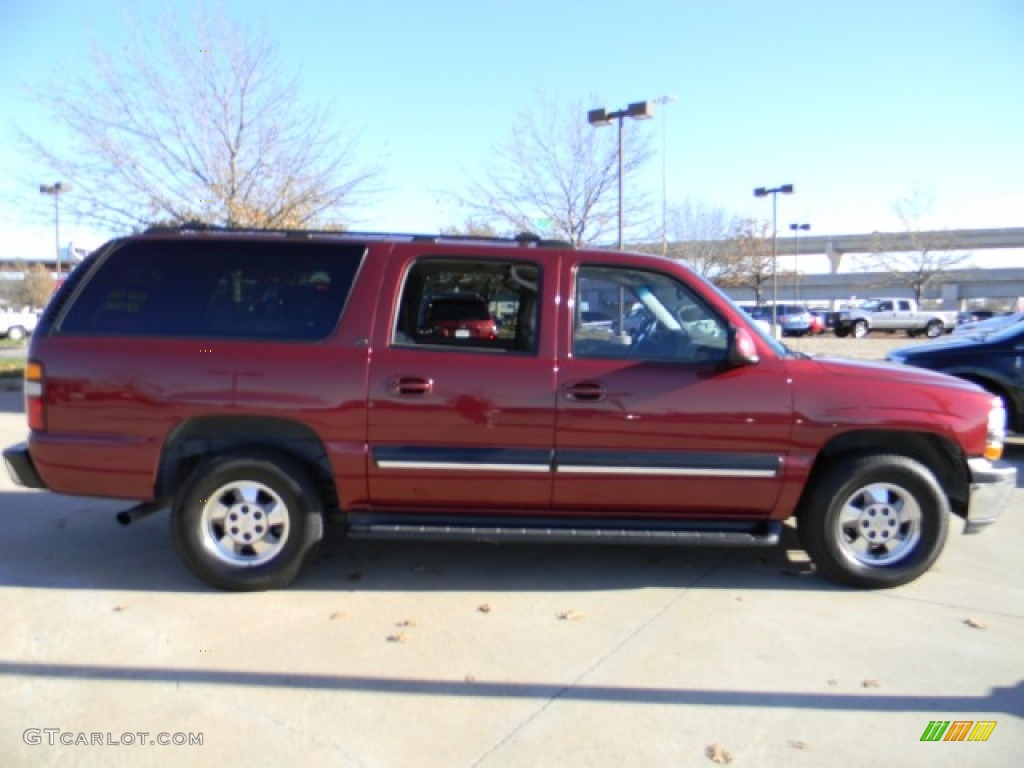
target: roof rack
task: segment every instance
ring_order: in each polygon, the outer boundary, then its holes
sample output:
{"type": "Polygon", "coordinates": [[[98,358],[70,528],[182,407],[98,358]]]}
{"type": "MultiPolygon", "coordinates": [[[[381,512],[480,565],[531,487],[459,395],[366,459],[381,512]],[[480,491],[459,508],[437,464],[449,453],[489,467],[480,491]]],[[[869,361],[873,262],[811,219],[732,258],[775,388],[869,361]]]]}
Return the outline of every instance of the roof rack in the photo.
{"type": "Polygon", "coordinates": [[[153,226],[146,229],[143,234],[207,233],[220,234],[258,234],[279,235],[289,237],[327,237],[388,240],[406,240],[412,242],[484,242],[508,244],[513,243],[526,247],[567,248],[574,248],[571,242],[555,239],[545,239],[532,232],[522,232],[510,237],[461,234],[431,234],[337,230],[242,227],[234,227],[196,222],[187,222],[176,226],[153,226]]]}

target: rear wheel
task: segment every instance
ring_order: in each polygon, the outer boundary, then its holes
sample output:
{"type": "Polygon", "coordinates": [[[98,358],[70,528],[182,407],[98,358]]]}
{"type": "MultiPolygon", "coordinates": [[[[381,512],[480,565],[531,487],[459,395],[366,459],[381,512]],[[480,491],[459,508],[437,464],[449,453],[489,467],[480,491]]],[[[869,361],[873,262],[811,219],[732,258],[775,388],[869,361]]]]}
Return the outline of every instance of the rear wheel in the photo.
{"type": "Polygon", "coordinates": [[[171,519],[174,542],[179,553],[188,566],[199,578],[222,589],[249,591],[285,587],[293,581],[313,547],[323,536],[322,503],[317,488],[301,465],[286,456],[260,451],[244,451],[213,458],[201,464],[195,469],[176,499],[171,519]]]}
{"type": "Polygon", "coordinates": [[[802,544],[820,571],[834,581],[860,588],[889,588],[912,581],[929,569],[941,553],[948,533],[949,504],[931,472],[923,464],[903,456],[877,454],[835,463],[817,480],[802,504],[798,528],[802,544]]]}
{"type": "Polygon", "coordinates": [[[944,328],[942,322],[937,320],[932,320],[925,326],[925,334],[927,338],[936,338],[942,335],[944,328]]]}

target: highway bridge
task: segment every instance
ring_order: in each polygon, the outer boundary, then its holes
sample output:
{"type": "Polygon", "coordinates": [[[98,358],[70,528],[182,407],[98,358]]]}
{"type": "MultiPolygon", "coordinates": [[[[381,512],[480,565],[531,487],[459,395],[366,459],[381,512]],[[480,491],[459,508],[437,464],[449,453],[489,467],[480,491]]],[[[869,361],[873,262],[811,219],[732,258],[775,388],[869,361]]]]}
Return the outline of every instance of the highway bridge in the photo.
{"type": "MultiPolygon", "coordinates": [[[[832,303],[856,297],[885,296],[914,298],[909,286],[889,272],[837,272],[844,254],[887,252],[891,253],[919,251],[926,247],[930,251],[948,250],[969,252],[992,249],[1024,249],[1024,227],[1008,228],[907,232],[877,232],[866,234],[836,235],[779,236],[776,240],[776,254],[780,257],[802,257],[823,254],[829,258],[832,274],[802,274],[786,271],[780,263],[777,288],[778,302],[832,303]]],[[[990,300],[1001,307],[1024,310],[1024,258],[1021,267],[992,269],[968,268],[947,270],[937,282],[926,290],[922,298],[934,301],[949,309],[963,309],[983,300],[990,300]]],[[[730,296],[740,301],[754,301],[753,289],[727,289],[730,296]]],[[[762,291],[762,301],[771,300],[762,291]]]]}
{"type": "Polygon", "coordinates": [[[911,252],[921,250],[924,245],[930,250],[956,250],[965,251],[1024,248],[1024,227],[1008,228],[906,232],[877,232],[866,234],[834,235],[808,235],[797,238],[780,234],[776,239],[776,255],[796,255],[825,254],[829,258],[833,273],[838,272],[842,257],[845,253],[911,252]]]}

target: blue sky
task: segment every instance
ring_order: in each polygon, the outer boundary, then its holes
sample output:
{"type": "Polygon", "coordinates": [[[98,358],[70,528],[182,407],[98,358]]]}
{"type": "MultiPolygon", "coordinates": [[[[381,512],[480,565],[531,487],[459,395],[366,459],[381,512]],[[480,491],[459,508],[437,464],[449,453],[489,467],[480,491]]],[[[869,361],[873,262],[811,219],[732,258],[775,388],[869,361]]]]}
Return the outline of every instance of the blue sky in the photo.
{"type": "MultiPolygon", "coordinates": [[[[670,205],[688,199],[720,206],[736,216],[770,219],[771,203],[751,196],[753,187],[793,183],[797,194],[779,199],[779,232],[791,222],[808,222],[816,234],[901,229],[892,209],[897,200],[921,190],[935,200],[930,226],[945,228],[1024,226],[1024,3],[1019,0],[859,0],[848,2],[721,0],[635,0],[631,3],[575,0],[308,1],[224,0],[231,18],[267,31],[279,45],[284,65],[300,69],[304,96],[331,104],[336,119],[363,132],[362,150],[387,159],[386,191],[373,206],[360,212],[359,228],[430,231],[465,220],[444,193],[461,188],[508,136],[514,119],[543,93],[561,102],[593,97],[609,109],[670,94],[677,100],[661,109],[652,122],[628,124],[628,130],[650,131],[658,156],[638,183],[660,204],[663,166],[670,205]]],[[[18,84],[43,80],[52,72],[87,67],[91,41],[112,47],[124,33],[120,0],[0,0],[0,228],[0,257],[40,256],[53,251],[52,201],[40,197],[37,184],[55,181],[53,169],[16,149],[12,120],[47,138],[51,129],[18,84]]],[[[107,234],[76,221],[62,221],[61,240],[96,246],[107,234]]],[[[142,3],[143,14],[167,5],[189,18],[194,2],[142,3]]],[[[1018,266],[1006,255],[985,257],[989,266],[1018,266]]]]}

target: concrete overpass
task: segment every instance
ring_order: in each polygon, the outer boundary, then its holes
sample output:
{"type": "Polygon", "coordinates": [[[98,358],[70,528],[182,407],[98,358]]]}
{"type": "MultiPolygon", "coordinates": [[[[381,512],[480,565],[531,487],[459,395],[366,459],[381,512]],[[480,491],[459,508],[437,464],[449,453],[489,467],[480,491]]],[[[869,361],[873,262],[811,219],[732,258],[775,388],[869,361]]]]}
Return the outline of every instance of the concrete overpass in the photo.
{"type": "MultiPolygon", "coordinates": [[[[1024,310],[1024,268],[1001,268],[995,269],[970,268],[946,270],[937,282],[926,289],[922,298],[936,304],[939,309],[961,310],[982,302],[999,309],[1024,310]]],[[[796,302],[830,306],[854,297],[865,298],[884,296],[914,298],[911,288],[889,272],[853,272],[826,274],[801,274],[780,271],[778,275],[778,302],[796,302]]],[[[756,299],[752,287],[724,288],[729,296],[738,301],[752,302],[756,299]]],[[[771,300],[762,289],[762,302],[771,300]]],[[[764,285],[770,293],[771,287],[770,280],[764,285]]]]}
{"type": "Polygon", "coordinates": [[[776,251],[778,255],[803,255],[824,254],[829,258],[833,274],[838,271],[842,257],[845,253],[905,252],[919,251],[926,246],[928,250],[970,250],[1024,248],[1024,227],[1009,228],[923,231],[917,232],[877,232],[865,234],[837,235],[808,235],[797,238],[780,232],[776,239],[776,251]]]}

